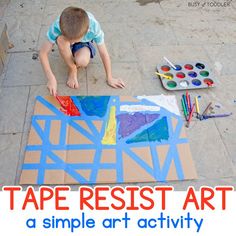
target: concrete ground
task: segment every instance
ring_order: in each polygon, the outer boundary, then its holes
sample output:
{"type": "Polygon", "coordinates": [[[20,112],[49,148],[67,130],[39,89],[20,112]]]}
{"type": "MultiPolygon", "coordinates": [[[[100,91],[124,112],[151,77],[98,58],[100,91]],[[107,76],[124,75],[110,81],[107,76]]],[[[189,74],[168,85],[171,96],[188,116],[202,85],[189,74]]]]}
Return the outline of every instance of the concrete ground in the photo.
{"type": "MultiPolygon", "coordinates": [[[[105,34],[105,39],[112,59],[113,71],[114,76],[122,77],[128,87],[122,90],[116,90],[108,87],[105,82],[104,73],[99,56],[86,69],[79,74],[80,90],[72,90],[66,87],[66,68],[61,59],[56,46],[50,57],[51,64],[59,83],[58,89],[60,94],[71,95],[154,95],[163,94],[175,94],[179,102],[182,92],[169,92],[162,87],[160,81],[154,78],[155,65],[163,62],[163,56],[167,56],[174,62],[206,61],[215,72],[218,84],[214,88],[191,91],[191,95],[200,95],[200,105],[202,111],[210,101],[218,103],[222,110],[233,112],[232,116],[225,118],[211,119],[204,121],[194,120],[187,131],[193,157],[199,177],[198,180],[173,182],[169,183],[179,190],[185,190],[190,184],[198,188],[203,185],[215,186],[224,184],[236,186],[236,69],[236,0],[231,1],[215,0],[220,3],[228,2],[228,6],[212,7],[207,4],[194,7],[189,5],[194,1],[178,0],[73,0],[0,0],[0,19],[7,23],[10,39],[15,47],[9,51],[7,62],[4,72],[0,77],[0,186],[18,184],[25,146],[26,145],[35,98],[38,95],[47,95],[46,80],[38,60],[32,60],[32,54],[38,52],[41,44],[45,38],[45,34],[50,24],[66,6],[73,5],[81,7],[93,13],[100,22],[105,34]]],[[[147,183],[153,185],[157,183],[147,183]]]]}

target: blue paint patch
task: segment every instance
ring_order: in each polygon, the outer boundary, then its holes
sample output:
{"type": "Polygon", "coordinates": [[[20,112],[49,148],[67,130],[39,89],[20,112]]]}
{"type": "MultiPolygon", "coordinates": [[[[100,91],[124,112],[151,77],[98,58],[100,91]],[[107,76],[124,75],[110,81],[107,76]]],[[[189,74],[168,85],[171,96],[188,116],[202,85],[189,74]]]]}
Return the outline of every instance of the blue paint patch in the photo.
{"type": "Polygon", "coordinates": [[[138,134],[134,137],[126,141],[127,144],[142,142],[152,142],[156,141],[161,142],[161,140],[168,140],[169,138],[169,133],[168,128],[167,117],[163,117],[163,118],[157,121],[150,127],[138,134]]]}
{"type": "Polygon", "coordinates": [[[81,107],[84,113],[88,116],[96,116],[101,118],[105,116],[110,98],[110,96],[77,96],[76,98],[78,99],[81,105],[81,107]]]}

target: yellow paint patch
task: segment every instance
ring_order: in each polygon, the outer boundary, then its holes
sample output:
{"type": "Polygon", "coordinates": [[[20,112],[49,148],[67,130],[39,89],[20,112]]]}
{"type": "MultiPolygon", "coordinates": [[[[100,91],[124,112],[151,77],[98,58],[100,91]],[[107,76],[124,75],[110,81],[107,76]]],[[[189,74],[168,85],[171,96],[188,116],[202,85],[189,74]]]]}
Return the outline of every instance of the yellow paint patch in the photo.
{"type": "Polygon", "coordinates": [[[109,118],[108,123],[107,123],[105,132],[104,136],[102,140],[102,144],[109,145],[115,145],[116,143],[116,116],[115,118],[116,112],[116,107],[114,106],[112,106],[110,110],[109,118]]]}

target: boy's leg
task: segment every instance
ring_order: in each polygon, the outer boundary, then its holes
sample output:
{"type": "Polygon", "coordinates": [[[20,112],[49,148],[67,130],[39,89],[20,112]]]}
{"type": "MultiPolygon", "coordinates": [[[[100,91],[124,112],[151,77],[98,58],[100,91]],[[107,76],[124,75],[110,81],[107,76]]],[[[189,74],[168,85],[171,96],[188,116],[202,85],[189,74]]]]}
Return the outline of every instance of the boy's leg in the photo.
{"type": "Polygon", "coordinates": [[[84,47],[75,52],[74,56],[75,60],[75,61],[77,68],[83,68],[87,67],[88,63],[89,65],[90,57],[90,49],[88,47],[84,47]]]}
{"type": "Polygon", "coordinates": [[[77,78],[77,67],[74,61],[72,53],[70,47],[70,43],[64,40],[62,36],[59,36],[57,39],[57,44],[61,55],[68,67],[68,78],[67,85],[72,88],[78,88],[79,86],[77,78]]]}

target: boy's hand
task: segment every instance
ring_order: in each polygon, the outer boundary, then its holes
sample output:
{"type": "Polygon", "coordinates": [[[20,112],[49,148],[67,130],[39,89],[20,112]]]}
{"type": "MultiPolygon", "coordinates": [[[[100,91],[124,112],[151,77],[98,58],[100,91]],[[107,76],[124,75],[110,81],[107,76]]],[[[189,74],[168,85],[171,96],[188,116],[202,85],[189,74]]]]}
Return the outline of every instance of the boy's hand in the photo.
{"type": "Polygon", "coordinates": [[[124,81],[123,83],[122,79],[118,78],[119,79],[111,78],[107,80],[107,84],[112,87],[115,88],[124,88],[125,86],[124,81]]]}
{"type": "Polygon", "coordinates": [[[51,95],[56,96],[57,92],[57,82],[55,76],[51,76],[48,80],[47,87],[51,95]]]}
{"type": "Polygon", "coordinates": [[[104,42],[102,43],[97,45],[99,53],[103,63],[105,69],[107,80],[107,84],[112,87],[115,88],[124,88],[125,86],[124,82],[120,78],[116,79],[112,77],[111,63],[109,54],[108,53],[105,43],[104,42]]]}

